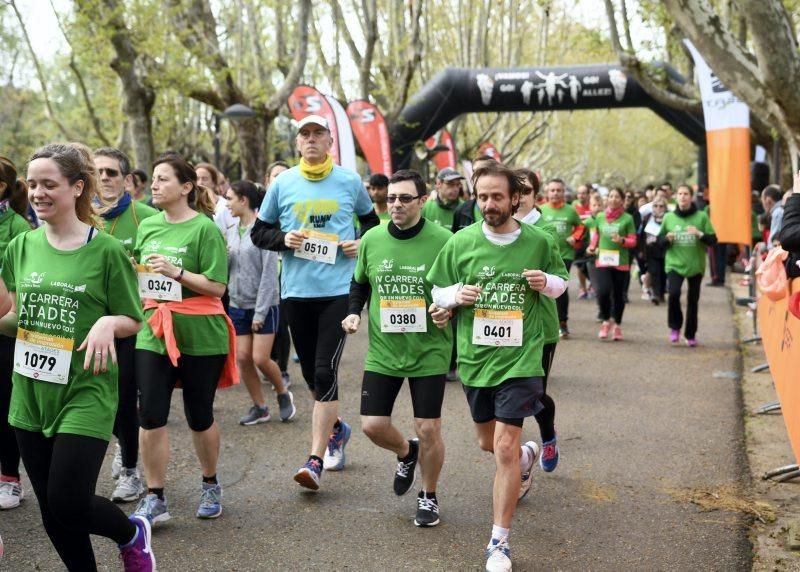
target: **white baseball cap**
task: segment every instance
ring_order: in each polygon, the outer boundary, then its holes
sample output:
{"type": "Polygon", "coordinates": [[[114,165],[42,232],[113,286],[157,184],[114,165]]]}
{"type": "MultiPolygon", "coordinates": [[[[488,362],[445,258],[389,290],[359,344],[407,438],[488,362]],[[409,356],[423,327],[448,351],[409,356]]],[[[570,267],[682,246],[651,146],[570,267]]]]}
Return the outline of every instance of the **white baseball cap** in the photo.
{"type": "Polygon", "coordinates": [[[328,123],[326,119],[318,115],[309,115],[298,122],[297,127],[298,131],[307,125],[311,124],[315,124],[320,126],[329,131],[330,129],[328,123]]]}

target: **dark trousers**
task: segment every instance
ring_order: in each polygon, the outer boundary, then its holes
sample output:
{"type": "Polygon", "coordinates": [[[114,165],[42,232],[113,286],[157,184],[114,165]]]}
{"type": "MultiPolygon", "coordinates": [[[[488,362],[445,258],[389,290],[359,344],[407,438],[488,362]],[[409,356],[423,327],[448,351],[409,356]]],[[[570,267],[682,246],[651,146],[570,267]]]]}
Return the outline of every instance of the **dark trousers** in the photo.
{"type": "Polygon", "coordinates": [[[24,465],[38,501],[45,530],[66,567],[69,571],[84,572],[97,570],[90,535],[100,535],[111,539],[122,546],[132,541],[137,528],[118,507],[108,499],[95,494],[95,486],[108,444],[102,439],[71,434],[61,434],[48,438],[39,433],[15,429],[24,465]]]}
{"type": "Polygon", "coordinates": [[[291,343],[290,336],[287,313],[283,299],[280,303],[279,320],[279,326],[274,341],[271,354],[271,359],[276,362],[281,372],[284,373],[288,370],[288,363],[291,343]]]}
{"type": "Polygon", "coordinates": [[[547,384],[551,367],[554,360],[554,356],[556,348],[556,343],[544,344],[542,356],[542,366],[544,370],[543,383],[543,394],[539,401],[544,408],[534,415],[539,427],[541,438],[543,443],[550,441],[556,437],[554,424],[555,410],[555,404],[552,398],[547,393],[547,384]]]}
{"type": "Polygon", "coordinates": [[[119,370],[118,378],[119,400],[113,433],[118,439],[121,450],[123,467],[131,469],[137,466],[139,443],[138,391],[135,373],[135,348],[136,336],[131,336],[127,338],[116,339],[116,347],[119,370]]]}
{"type": "Polygon", "coordinates": [[[684,280],[688,281],[687,308],[684,335],[686,339],[695,339],[698,325],[698,306],[703,275],[699,274],[691,277],[685,277],[671,270],[667,275],[668,287],[668,324],[670,329],[680,330],[684,324],[684,318],[681,306],[681,290],[684,280]]]}
{"type": "Polygon", "coordinates": [[[599,316],[602,320],[607,321],[611,318],[613,312],[613,318],[617,325],[621,325],[625,307],[625,294],[630,275],[629,271],[605,267],[598,267],[596,270],[596,283],[595,288],[597,292],[597,297],[599,309],[599,316]]]}
{"type": "Polygon", "coordinates": [[[647,265],[652,291],[652,295],[662,300],[666,292],[667,278],[665,268],[665,258],[648,258],[647,265]]]}
{"type": "MultiPolygon", "coordinates": [[[[568,288],[556,300],[558,318],[560,322],[565,322],[568,320],[569,298],[569,293],[568,288]]],[[[569,275],[573,261],[571,260],[563,260],[566,267],[567,273],[569,275]]]]}
{"type": "Polygon", "coordinates": [[[725,283],[725,275],[727,263],[728,244],[724,243],[718,243],[708,248],[708,255],[711,274],[711,279],[712,283],[722,285],[725,283]]]}
{"type": "Polygon", "coordinates": [[[13,357],[15,345],[15,340],[4,336],[0,336],[0,474],[9,477],[19,478],[19,467],[20,455],[14,431],[8,423],[8,419],[12,388],[13,357]]]}

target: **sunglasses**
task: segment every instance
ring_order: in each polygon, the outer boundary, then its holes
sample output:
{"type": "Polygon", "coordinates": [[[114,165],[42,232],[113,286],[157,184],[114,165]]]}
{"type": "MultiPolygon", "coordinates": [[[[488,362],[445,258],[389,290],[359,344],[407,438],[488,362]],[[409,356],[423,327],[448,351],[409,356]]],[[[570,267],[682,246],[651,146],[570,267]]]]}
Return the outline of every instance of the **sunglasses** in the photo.
{"type": "Polygon", "coordinates": [[[118,170],[107,168],[100,168],[99,167],[98,172],[100,175],[107,174],[109,178],[114,178],[120,175],[120,171],[118,170]]]}
{"type": "Polygon", "coordinates": [[[420,198],[420,196],[404,195],[389,195],[387,198],[387,204],[393,204],[397,200],[399,200],[401,204],[408,204],[414,200],[420,198]]]}

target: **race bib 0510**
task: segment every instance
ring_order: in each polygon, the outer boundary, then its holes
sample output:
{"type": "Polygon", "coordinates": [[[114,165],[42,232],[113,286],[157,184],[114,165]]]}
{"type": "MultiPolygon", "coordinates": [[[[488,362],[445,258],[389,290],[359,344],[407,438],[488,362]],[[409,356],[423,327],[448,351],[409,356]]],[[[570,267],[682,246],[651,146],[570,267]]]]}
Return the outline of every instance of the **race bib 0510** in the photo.
{"type": "Polygon", "coordinates": [[[136,269],[137,273],[140,297],[144,299],[152,299],[168,301],[182,301],[182,289],[180,283],[173,279],[154,272],[148,265],[137,264],[136,269]]]}
{"type": "Polygon", "coordinates": [[[67,384],[69,375],[74,340],[49,334],[40,333],[18,328],[17,332],[14,356],[14,371],[26,377],[58,384],[67,384]]]}
{"type": "Polygon", "coordinates": [[[473,324],[473,336],[472,343],[476,345],[499,346],[521,346],[523,337],[522,310],[502,310],[475,309],[473,324]]]}
{"type": "Polygon", "coordinates": [[[338,235],[319,232],[311,230],[298,249],[293,252],[296,257],[327,264],[335,264],[338,248],[338,235]]]}
{"type": "Polygon", "coordinates": [[[420,299],[390,300],[380,299],[380,321],[382,333],[423,333],[427,331],[426,306],[424,299],[420,299]]]}

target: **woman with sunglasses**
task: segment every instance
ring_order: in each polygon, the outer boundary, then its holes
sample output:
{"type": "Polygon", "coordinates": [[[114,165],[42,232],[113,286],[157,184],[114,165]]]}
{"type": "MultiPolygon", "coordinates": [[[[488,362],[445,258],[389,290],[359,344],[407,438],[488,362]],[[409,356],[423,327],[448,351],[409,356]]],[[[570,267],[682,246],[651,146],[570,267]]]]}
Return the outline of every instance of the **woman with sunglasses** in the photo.
{"type": "Polygon", "coordinates": [[[647,272],[644,276],[644,286],[650,293],[650,300],[655,306],[664,302],[664,296],[666,289],[666,277],[665,264],[666,246],[663,241],[658,238],[663,219],[667,212],[667,202],[665,198],[657,197],[651,205],[652,211],[643,217],[638,236],[639,241],[644,247],[647,272]]]}

